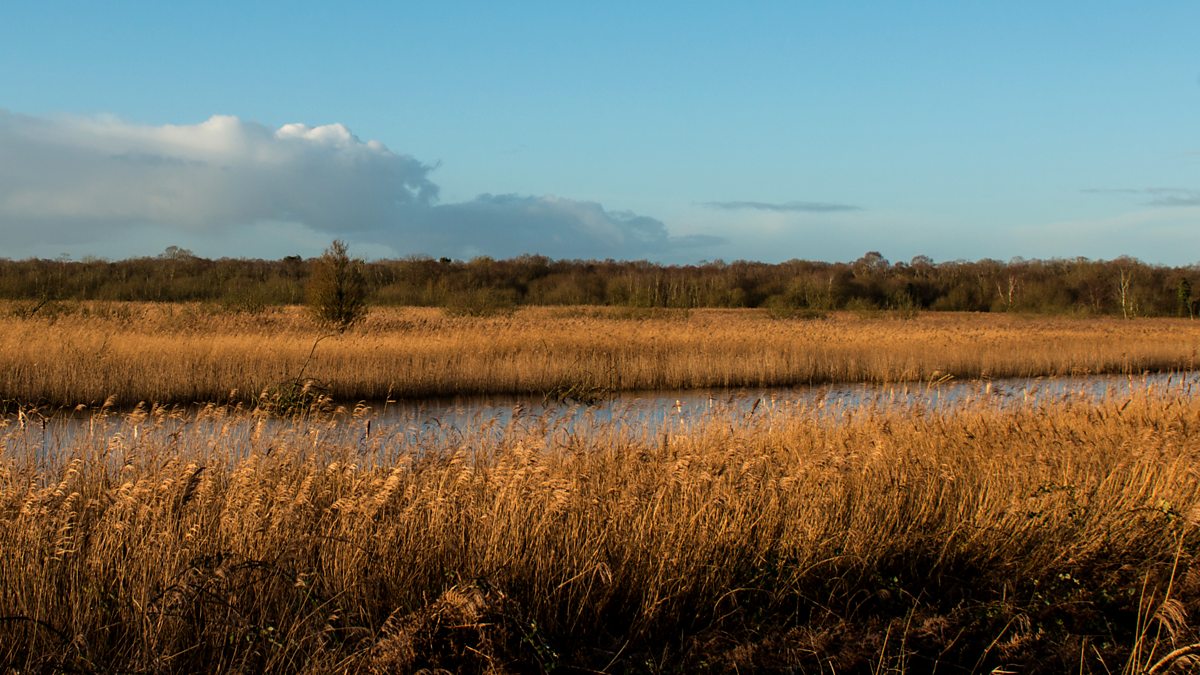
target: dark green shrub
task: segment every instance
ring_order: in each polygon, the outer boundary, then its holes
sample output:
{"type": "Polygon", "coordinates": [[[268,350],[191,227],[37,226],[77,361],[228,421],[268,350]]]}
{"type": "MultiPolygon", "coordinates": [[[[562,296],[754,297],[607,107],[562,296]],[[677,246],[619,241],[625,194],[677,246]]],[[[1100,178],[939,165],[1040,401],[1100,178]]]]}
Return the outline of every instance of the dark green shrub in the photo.
{"type": "Polygon", "coordinates": [[[365,317],[367,312],[366,297],[367,289],[362,260],[349,258],[347,244],[336,239],[315,262],[307,287],[307,302],[313,317],[320,323],[342,332],[365,317]]]}

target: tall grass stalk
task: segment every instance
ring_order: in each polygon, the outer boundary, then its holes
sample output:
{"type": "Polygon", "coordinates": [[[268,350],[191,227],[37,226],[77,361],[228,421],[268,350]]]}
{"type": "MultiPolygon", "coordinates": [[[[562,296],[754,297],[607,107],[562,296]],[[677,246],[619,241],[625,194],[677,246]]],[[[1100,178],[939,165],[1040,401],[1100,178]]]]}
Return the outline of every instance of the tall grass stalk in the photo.
{"type": "Polygon", "coordinates": [[[805,407],[765,407],[739,420],[641,430],[611,424],[571,427],[521,415],[505,427],[483,424],[459,438],[408,440],[397,430],[367,429],[365,421],[282,423],[216,408],[190,415],[161,408],[98,417],[68,442],[68,452],[48,456],[43,429],[10,421],[0,440],[0,667],[27,670],[413,671],[427,667],[473,672],[592,670],[915,672],[1106,672],[1125,663],[1154,664],[1173,650],[1199,642],[1194,616],[1199,608],[1200,401],[1159,392],[1094,403],[1075,399],[1005,410],[985,401],[942,412],[893,404],[835,415],[805,407]]]}
{"type": "MultiPolygon", "coordinates": [[[[523,308],[508,316],[448,316],[438,309],[380,309],[346,332],[321,343],[304,375],[329,387],[326,393],[338,400],[373,400],[450,395],[514,393],[535,395],[600,387],[606,391],[788,385],[837,382],[895,382],[958,378],[1142,372],[1194,368],[1200,339],[1200,322],[1171,319],[1134,320],[928,313],[911,320],[843,313],[821,320],[780,321],[759,310],[702,310],[637,314],[606,308],[523,308]]],[[[217,306],[83,303],[29,316],[0,310],[0,399],[63,406],[101,402],[112,395],[123,407],[145,402],[251,402],[296,376],[320,331],[301,308],[273,309],[254,315],[224,312],[217,306]]]]}

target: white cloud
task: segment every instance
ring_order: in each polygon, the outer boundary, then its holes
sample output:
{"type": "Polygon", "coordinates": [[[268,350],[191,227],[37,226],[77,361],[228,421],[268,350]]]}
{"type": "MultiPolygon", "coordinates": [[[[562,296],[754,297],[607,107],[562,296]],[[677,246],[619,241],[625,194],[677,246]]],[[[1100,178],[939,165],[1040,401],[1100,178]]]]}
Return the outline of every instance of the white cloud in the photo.
{"type": "MultiPolygon", "coordinates": [[[[0,232],[7,243],[0,255],[69,246],[82,253],[92,246],[153,232],[158,240],[175,236],[183,243],[244,240],[267,224],[277,233],[280,223],[295,223],[298,240],[308,240],[313,233],[390,247],[396,254],[507,256],[533,252],[560,257],[640,257],[660,255],[675,247],[711,241],[672,237],[658,219],[607,210],[597,203],[550,197],[484,195],[469,202],[437,205],[438,186],[429,179],[432,167],[373,140],[363,142],[341,124],[314,126],[288,124],[276,129],[230,116],[214,116],[197,125],[136,125],[112,118],[38,118],[0,110],[0,232]]],[[[278,255],[293,251],[291,244],[281,241],[278,255]]],[[[129,244],[128,255],[149,253],[129,244]]],[[[240,251],[220,251],[220,255],[240,255],[240,251]]]]}
{"type": "Polygon", "coordinates": [[[760,211],[786,213],[830,213],[861,210],[861,207],[846,204],[823,202],[793,201],[780,203],[756,201],[736,200],[738,201],[710,201],[702,204],[708,208],[732,211],[760,211]]]}

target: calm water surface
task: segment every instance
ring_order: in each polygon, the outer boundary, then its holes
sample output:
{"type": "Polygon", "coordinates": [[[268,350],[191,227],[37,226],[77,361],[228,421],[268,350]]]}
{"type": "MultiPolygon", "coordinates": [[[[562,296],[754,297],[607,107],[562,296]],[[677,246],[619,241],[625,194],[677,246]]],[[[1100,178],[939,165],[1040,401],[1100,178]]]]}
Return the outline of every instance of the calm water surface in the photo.
{"type": "MultiPolygon", "coordinates": [[[[320,423],[302,426],[305,434],[341,443],[356,442],[375,453],[385,450],[390,454],[444,446],[483,434],[499,434],[517,425],[524,429],[562,435],[579,434],[601,426],[650,435],[726,418],[731,421],[780,411],[835,416],[876,406],[899,405],[934,411],[981,401],[1001,407],[1070,399],[1098,399],[1156,390],[1186,397],[1200,392],[1200,372],[1129,376],[1093,376],[875,385],[863,384],[628,393],[620,393],[596,405],[552,404],[532,396],[497,396],[374,403],[345,410],[320,423]]],[[[171,441],[188,431],[188,437],[209,437],[226,454],[231,448],[249,451],[259,439],[292,429],[292,422],[208,408],[177,408],[157,415],[81,412],[48,416],[10,416],[0,419],[0,440],[9,452],[53,459],[63,449],[86,439],[93,446],[106,443],[110,446],[136,447],[139,438],[171,441]]]]}

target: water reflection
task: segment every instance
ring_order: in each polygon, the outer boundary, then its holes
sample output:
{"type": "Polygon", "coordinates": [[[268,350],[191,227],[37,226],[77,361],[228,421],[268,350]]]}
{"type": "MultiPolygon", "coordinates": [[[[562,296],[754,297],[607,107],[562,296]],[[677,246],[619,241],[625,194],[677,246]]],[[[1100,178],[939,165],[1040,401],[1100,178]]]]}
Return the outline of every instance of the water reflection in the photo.
{"type": "Polygon", "coordinates": [[[211,439],[213,453],[230,458],[259,447],[259,440],[304,433],[315,447],[321,442],[356,445],[382,462],[404,453],[420,453],[427,449],[453,447],[466,440],[505,433],[514,429],[542,435],[555,443],[569,443],[573,434],[587,434],[603,428],[609,432],[651,436],[697,424],[785,412],[834,417],[871,407],[898,406],[937,411],[977,402],[1003,407],[1061,400],[1097,399],[1157,391],[1186,397],[1199,390],[1200,372],[1129,376],[1095,376],[904,383],[892,385],[840,385],[623,393],[596,405],[553,405],[532,396],[497,396],[358,404],[317,423],[295,425],[289,420],[254,415],[245,411],[210,406],[163,408],[121,414],[86,411],[48,415],[22,413],[0,418],[0,440],[9,456],[33,456],[49,461],[65,449],[85,442],[99,452],[117,448],[122,455],[152,441],[167,448],[186,431],[189,437],[211,439]]]}
{"type": "Polygon", "coordinates": [[[887,385],[863,384],[624,393],[593,406],[569,405],[547,405],[538,397],[484,397],[382,404],[371,411],[379,423],[426,431],[434,428],[450,432],[476,427],[482,422],[504,427],[525,417],[549,418],[557,422],[581,421],[658,428],[665,424],[712,420],[714,414],[734,418],[783,408],[812,410],[814,414],[839,415],[848,410],[887,405],[920,406],[932,411],[981,400],[1004,406],[1068,399],[1096,399],[1158,389],[1184,395],[1200,389],[1200,372],[1123,376],[1093,376],[957,381],[887,385]]]}

